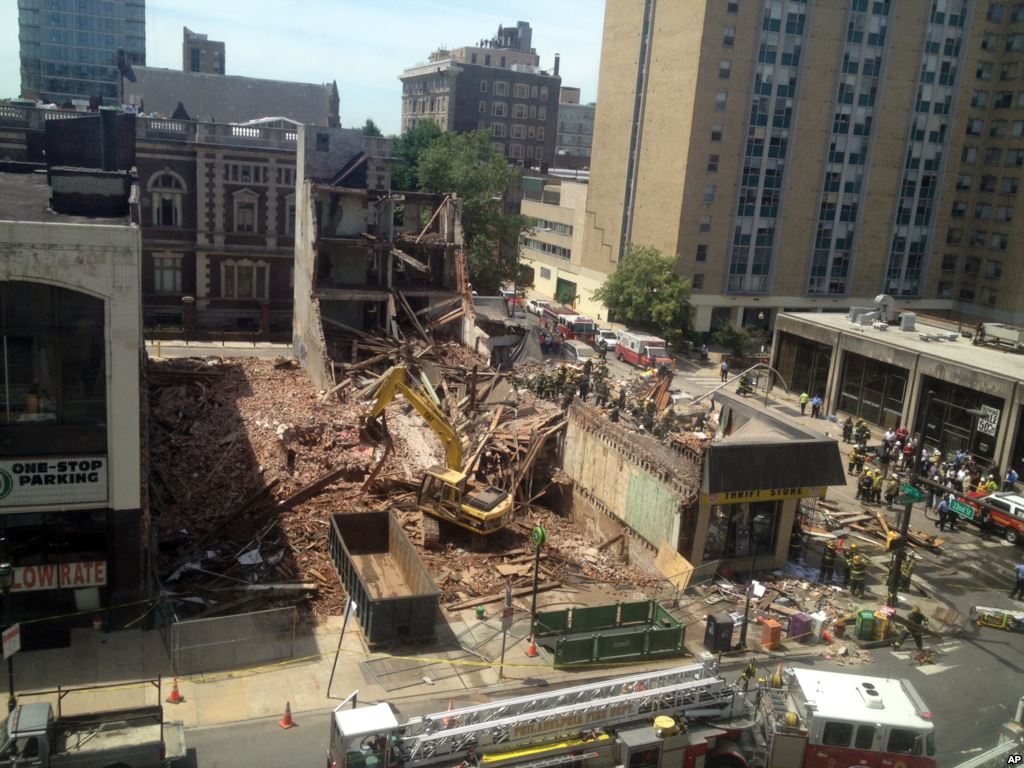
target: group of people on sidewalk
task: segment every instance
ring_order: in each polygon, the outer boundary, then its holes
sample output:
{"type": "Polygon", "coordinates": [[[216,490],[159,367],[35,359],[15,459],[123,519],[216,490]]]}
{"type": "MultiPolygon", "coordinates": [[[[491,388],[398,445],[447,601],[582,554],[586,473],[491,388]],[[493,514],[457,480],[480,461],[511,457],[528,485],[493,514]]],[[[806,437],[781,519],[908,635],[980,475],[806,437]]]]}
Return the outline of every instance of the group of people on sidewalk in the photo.
{"type": "Polygon", "coordinates": [[[820,394],[816,394],[812,397],[804,390],[799,398],[801,416],[806,415],[806,408],[809,402],[812,409],[812,418],[821,418],[821,409],[824,401],[820,394]]]}

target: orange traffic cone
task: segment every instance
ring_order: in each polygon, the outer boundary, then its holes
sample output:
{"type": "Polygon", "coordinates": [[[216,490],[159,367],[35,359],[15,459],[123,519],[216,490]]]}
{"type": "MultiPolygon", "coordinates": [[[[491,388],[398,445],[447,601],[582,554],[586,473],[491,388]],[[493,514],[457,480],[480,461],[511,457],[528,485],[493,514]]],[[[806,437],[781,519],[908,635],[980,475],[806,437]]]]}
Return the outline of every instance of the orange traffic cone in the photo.
{"type": "Polygon", "coordinates": [[[176,676],[174,676],[171,690],[166,702],[173,704],[178,704],[185,700],[184,698],[180,693],[176,676]]]}
{"type": "MultiPolygon", "coordinates": [[[[448,727],[451,722],[451,718],[447,717],[442,718],[442,723],[444,727],[448,727]]],[[[450,699],[448,706],[447,711],[451,711],[454,709],[453,704],[453,699],[450,699]]]]}
{"type": "Polygon", "coordinates": [[[290,702],[286,702],[286,707],[283,716],[279,722],[279,726],[284,729],[289,729],[295,727],[296,723],[293,721],[290,706],[290,702]]]}
{"type": "Polygon", "coordinates": [[[533,658],[539,655],[535,640],[535,635],[531,634],[530,643],[527,650],[527,656],[533,658]]]}

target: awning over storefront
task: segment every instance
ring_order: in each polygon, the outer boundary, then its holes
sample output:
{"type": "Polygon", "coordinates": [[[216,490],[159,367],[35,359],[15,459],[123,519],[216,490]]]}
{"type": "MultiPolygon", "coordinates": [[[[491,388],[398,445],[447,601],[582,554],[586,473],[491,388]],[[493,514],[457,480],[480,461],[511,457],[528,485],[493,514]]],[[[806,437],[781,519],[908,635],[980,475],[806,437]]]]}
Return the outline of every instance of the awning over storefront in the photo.
{"type": "Polygon", "coordinates": [[[837,442],[754,413],[741,404],[724,402],[721,423],[732,431],[710,446],[707,454],[704,492],[712,503],[731,503],[823,495],[827,486],[844,485],[846,480],[837,442]]]}

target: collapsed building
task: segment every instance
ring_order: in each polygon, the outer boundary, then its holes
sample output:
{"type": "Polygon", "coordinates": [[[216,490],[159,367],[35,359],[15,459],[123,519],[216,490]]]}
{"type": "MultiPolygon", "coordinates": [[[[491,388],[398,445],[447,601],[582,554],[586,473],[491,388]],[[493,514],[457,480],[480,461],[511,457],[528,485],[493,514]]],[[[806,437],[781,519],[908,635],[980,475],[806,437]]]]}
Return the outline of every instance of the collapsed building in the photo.
{"type": "Polygon", "coordinates": [[[419,193],[393,193],[390,186],[392,161],[389,140],[365,136],[355,130],[301,128],[299,134],[295,259],[295,305],[293,339],[296,356],[316,386],[326,390],[336,385],[334,366],[337,361],[356,362],[360,348],[371,350],[375,340],[405,341],[398,319],[402,317],[417,337],[428,341],[436,331],[466,343],[474,328],[469,286],[462,246],[461,203],[456,197],[419,193]]]}

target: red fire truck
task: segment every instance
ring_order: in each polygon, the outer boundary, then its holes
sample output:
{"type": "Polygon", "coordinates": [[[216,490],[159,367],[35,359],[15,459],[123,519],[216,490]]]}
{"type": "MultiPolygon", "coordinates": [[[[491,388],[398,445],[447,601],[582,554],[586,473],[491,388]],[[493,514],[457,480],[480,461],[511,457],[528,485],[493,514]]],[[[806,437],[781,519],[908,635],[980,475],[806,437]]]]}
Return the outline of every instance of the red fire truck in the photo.
{"type": "Polygon", "coordinates": [[[615,349],[616,357],[621,361],[644,368],[655,368],[662,364],[673,365],[673,358],[668,354],[666,341],[655,336],[633,331],[624,331],[620,336],[615,349]]]}
{"type": "Polygon", "coordinates": [[[355,694],[332,713],[327,768],[535,768],[563,766],[598,768],[615,765],[633,768],[767,768],[774,765],[789,768],[935,768],[932,718],[910,682],[845,673],[800,669],[781,671],[747,690],[725,679],[712,661],[459,708],[453,708],[400,723],[387,702],[356,709],[355,694]]]}
{"type": "Polygon", "coordinates": [[[594,341],[596,332],[596,323],[590,318],[577,314],[575,310],[568,307],[557,305],[550,305],[543,308],[540,315],[542,323],[548,331],[558,334],[562,340],[580,340],[592,345],[594,341]]]}

